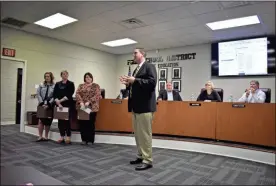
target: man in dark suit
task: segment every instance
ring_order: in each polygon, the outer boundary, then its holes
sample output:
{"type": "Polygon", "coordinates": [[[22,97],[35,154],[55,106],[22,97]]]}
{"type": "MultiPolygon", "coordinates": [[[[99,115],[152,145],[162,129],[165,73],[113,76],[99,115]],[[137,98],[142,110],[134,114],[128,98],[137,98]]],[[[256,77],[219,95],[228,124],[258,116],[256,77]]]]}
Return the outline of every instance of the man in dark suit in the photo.
{"type": "Polygon", "coordinates": [[[161,90],[159,93],[158,99],[159,101],[163,100],[170,101],[182,101],[182,99],[178,91],[172,89],[172,84],[173,83],[169,82],[167,84],[167,90],[161,90]]]}
{"type": "Polygon", "coordinates": [[[136,143],[138,152],[136,160],[130,162],[130,164],[140,164],[134,170],[144,170],[152,168],[152,125],[153,115],[156,110],[156,100],[155,89],[157,82],[157,74],[155,66],[145,61],[146,54],[143,49],[134,49],[134,60],[138,65],[134,72],[132,76],[121,76],[120,79],[121,83],[125,84],[129,90],[128,109],[129,112],[132,112],[132,120],[136,143]]]}

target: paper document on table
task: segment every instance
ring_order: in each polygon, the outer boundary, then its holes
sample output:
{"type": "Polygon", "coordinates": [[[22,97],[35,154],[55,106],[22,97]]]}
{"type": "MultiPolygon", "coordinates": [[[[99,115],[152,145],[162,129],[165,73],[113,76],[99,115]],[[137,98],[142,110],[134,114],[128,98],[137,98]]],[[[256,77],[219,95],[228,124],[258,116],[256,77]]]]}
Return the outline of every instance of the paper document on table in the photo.
{"type": "Polygon", "coordinates": [[[60,108],[58,106],[57,111],[58,112],[68,112],[69,108],[68,107],[64,107],[60,108]]]}

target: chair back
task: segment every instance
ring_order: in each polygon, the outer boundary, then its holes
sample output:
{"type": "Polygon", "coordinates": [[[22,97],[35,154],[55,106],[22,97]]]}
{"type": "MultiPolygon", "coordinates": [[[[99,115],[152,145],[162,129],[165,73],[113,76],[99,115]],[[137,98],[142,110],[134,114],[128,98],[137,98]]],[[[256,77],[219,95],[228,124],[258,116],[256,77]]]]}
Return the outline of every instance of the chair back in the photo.
{"type": "Polygon", "coordinates": [[[271,101],[271,89],[269,88],[260,88],[260,90],[262,90],[266,95],[265,103],[270,103],[271,101]]]}

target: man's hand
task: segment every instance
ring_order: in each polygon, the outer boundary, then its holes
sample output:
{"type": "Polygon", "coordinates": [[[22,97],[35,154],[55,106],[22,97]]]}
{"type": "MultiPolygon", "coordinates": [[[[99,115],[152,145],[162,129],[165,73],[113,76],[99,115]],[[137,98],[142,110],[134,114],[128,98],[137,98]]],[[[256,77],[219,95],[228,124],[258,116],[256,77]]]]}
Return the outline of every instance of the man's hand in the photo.
{"type": "Polygon", "coordinates": [[[246,97],[248,97],[250,93],[251,89],[247,89],[246,92],[246,97]]]}
{"type": "Polygon", "coordinates": [[[134,80],[135,82],[135,77],[131,76],[127,76],[127,81],[131,84],[133,84],[134,80]]]}
{"type": "Polygon", "coordinates": [[[123,84],[127,83],[131,84],[135,81],[135,77],[131,76],[122,76],[121,75],[120,80],[123,84]]]}
{"type": "Polygon", "coordinates": [[[253,95],[256,91],[254,88],[251,88],[251,92],[253,95]]]}
{"type": "Polygon", "coordinates": [[[128,76],[120,76],[120,82],[123,84],[128,86],[129,84],[129,82],[128,82],[126,77],[128,76]]]}
{"type": "Polygon", "coordinates": [[[88,102],[86,102],[85,105],[85,107],[88,107],[90,103],[88,102]]]}
{"type": "Polygon", "coordinates": [[[158,101],[162,101],[162,98],[159,98],[158,101]]]}

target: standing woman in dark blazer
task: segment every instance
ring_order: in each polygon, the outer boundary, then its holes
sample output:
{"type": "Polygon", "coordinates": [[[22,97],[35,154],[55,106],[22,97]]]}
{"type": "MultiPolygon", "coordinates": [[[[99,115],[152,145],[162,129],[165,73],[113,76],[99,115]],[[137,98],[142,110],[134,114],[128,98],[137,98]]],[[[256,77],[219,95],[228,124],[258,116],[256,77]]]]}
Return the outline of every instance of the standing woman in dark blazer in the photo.
{"type": "Polygon", "coordinates": [[[99,84],[93,83],[93,78],[92,74],[88,72],[84,76],[84,83],[79,85],[79,86],[76,92],[76,105],[77,109],[81,109],[90,108],[91,110],[90,115],[90,119],[88,120],[79,120],[80,125],[80,129],[82,141],[82,145],[87,145],[89,141],[93,144],[94,143],[95,135],[95,124],[97,112],[99,111],[99,101],[101,97],[101,93],[99,84]]]}
{"type": "Polygon", "coordinates": [[[56,83],[54,91],[54,97],[53,95],[56,104],[59,108],[66,107],[70,108],[69,109],[69,119],[67,120],[58,120],[58,126],[60,133],[61,138],[58,141],[58,143],[62,143],[66,142],[68,144],[72,143],[71,142],[70,136],[71,138],[71,120],[70,122],[71,114],[71,108],[73,105],[73,95],[75,91],[75,86],[73,82],[68,80],[68,73],[65,69],[64,71],[62,71],[60,75],[61,75],[62,81],[56,83]],[[67,137],[65,141],[65,133],[67,137]]]}
{"type": "Polygon", "coordinates": [[[215,101],[220,102],[222,101],[221,98],[216,90],[214,90],[214,86],[213,82],[209,81],[207,81],[205,85],[205,90],[203,90],[200,94],[197,99],[197,101],[203,101],[208,102],[215,101]]]}
{"type": "MultiPolygon", "coordinates": [[[[50,72],[46,72],[44,75],[44,82],[40,85],[39,86],[37,90],[38,105],[41,106],[42,106],[46,109],[52,109],[53,107],[54,100],[53,95],[54,88],[55,86],[54,81],[54,77],[52,73],[50,72]]],[[[39,137],[37,141],[38,142],[44,141],[48,141],[48,136],[50,129],[51,123],[52,125],[53,118],[39,118],[38,127],[39,137]],[[45,138],[42,137],[44,127],[45,129],[45,138]]]]}

